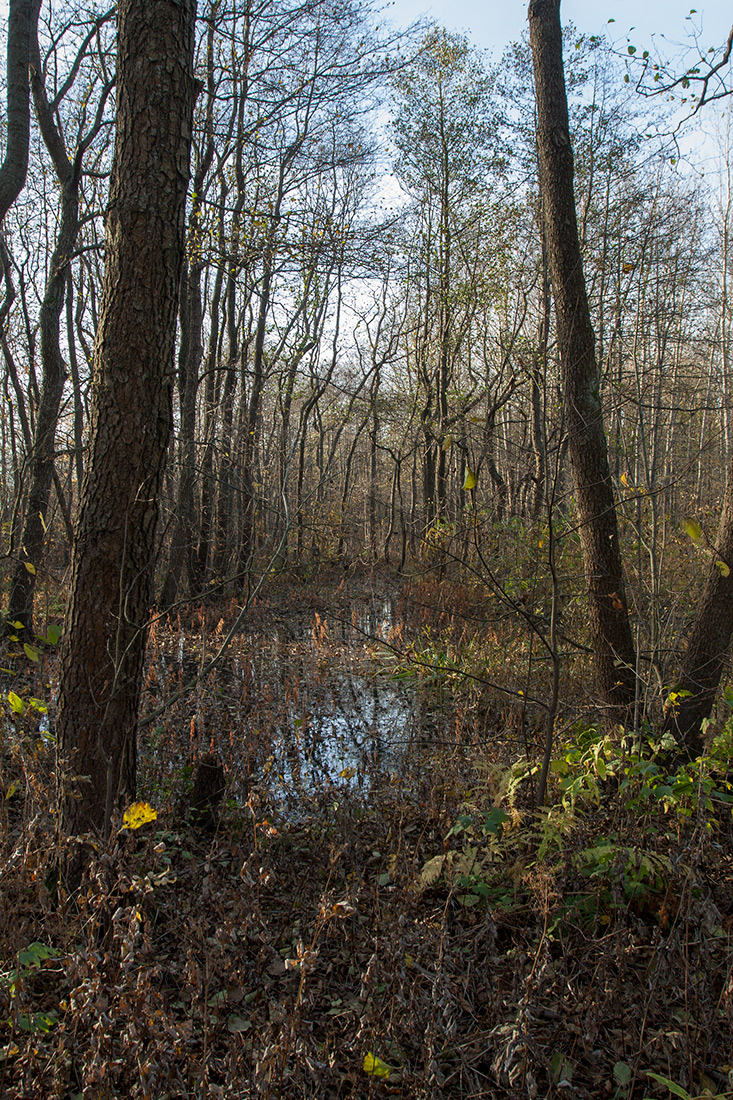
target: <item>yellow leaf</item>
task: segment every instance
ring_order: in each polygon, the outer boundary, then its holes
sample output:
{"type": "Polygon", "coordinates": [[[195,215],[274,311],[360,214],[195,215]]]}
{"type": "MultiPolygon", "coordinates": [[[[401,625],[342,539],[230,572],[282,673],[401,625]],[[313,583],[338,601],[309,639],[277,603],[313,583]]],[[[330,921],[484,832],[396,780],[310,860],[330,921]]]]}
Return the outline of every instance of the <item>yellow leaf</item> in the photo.
{"type": "Polygon", "coordinates": [[[452,436],[449,435],[444,438],[441,448],[444,452],[448,451],[452,445],[453,441],[452,436]]]}
{"type": "Polygon", "coordinates": [[[24,564],[25,568],[29,574],[34,575],[36,574],[36,569],[34,565],[30,562],[26,561],[24,564]]]}
{"type": "Polygon", "coordinates": [[[477,475],[467,466],[463,485],[462,487],[463,491],[469,491],[474,489],[477,484],[477,475]]]}
{"type": "Polygon", "coordinates": [[[444,853],[433,857],[426,862],[423,867],[420,874],[420,884],[423,888],[432,886],[440,877],[447,857],[444,853]]]}
{"type": "Polygon", "coordinates": [[[343,779],[350,780],[357,774],[357,770],[354,766],[344,768],[339,774],[339,777],[343,779]]]}
{"type": "Polygon", "coordinates": [[[14,713],[19,714],[23,714],[25,709],[22,699],[13,691],[9,691],[7,697],[9,703],[14,713]]]}
{"type": "Polygon", "coordinates": [[[683,522],[683,529],[692,540],[693,542],[697,543],[702,539],[703,533],[701,526],[698,522],[690,518],[686,518],[683,522]]]}
{"type": "Polygon", "coordinates": [[[621,482],[624,486],[628,486],[629,482],[625,473],[623,473],[620,478],[621,482]]]}
{"type": "Polygon", "coordinates": [[[381,1078],[388,1078],[393,1069],[379,1058],[370,1052],[364,1056],[363,1066],[364,1072],[370,1075],[381,1078]]]}
{"type": "Polygon", "coordinates": [[[131,830],[135,830],[148,823],[157,819],[157,811],[146,802],[137,802],[130,805],[123,815],[123,827],[131,830]]]}
{"type": "Polygon", "coordinates": [[[730,568],[724,561],[720,560],[716,560],[715,564],[720,573],[722,577],[727,578],[730,576],[730,568]]]}

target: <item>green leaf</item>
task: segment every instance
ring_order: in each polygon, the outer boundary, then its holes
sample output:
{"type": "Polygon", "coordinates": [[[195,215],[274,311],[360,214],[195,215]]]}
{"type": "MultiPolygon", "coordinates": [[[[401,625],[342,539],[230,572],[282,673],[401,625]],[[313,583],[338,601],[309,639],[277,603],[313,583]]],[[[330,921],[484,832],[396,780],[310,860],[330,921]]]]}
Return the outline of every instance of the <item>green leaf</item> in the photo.
{"type": "Polygon", "coordinates": [[[730,575],[730,567],[724,561],[720,560],[716,560],[715,565],[718,570],[723,578],[728,578],[730,575]]]}
{"type": "Polygon", "coordinates": [[[24,968],[39,966],[40,962],[47,959],[55,958],[59,953],[56,949],[37,941],[32,943],[25,949],[21,950],[18,954],[18,961],[20,966],[24,968]]]}
{"type": "Polygon", "coordinates": [[[681,1086],[667,1078],[653,1071],[646,1071],[646,1074],[658,1083],[667,1087],[672,1094],[681,1098],[681,1100],[692,1100],[691,1094],[681,1086]]]}
{"type": "Polygon", "coordinates": [[[613,1068],[613,1072],[614,1078],[618,1085],[622,1087],[622,1088],[628,1085],[632,1076],[631,1068],[624,1062],[618,1061],[613,1068]]]}
{"type": "Polygon", "coordinates": [[[24,643],[24,650],[26,655],[28,659],[34,662],[38,662],[40,654],[38,649],[34,647],[27,643],[24,643]]]}
{"type": "Polygon", "coordinates": [[[56,645],[60,639],[61,635],[61,628],[55,625],[52,625],[48,627],[46,639],[48,644],[52,645],[56,645]]]}
{"type": "Polygon", "coordinates": [[[460,895],[458,895],[456,899],[458,903],[467,908],[473,907],[479,903],[481,899],[477,894],[471,893],[460,895]]]}
{"type": "Polygon", "coordinates": [[[502,827],[509,819],[509,815],[500,807],[496,807],[485,815],[483,826],[484,830],[493,835],[497,835],[500,831],[502,827]]]}
{"type": "Polygon", "coordinates": [[[563,1083],[570,1084],[572,1077],[572,1064],[563,1052],[558,1051],[553,1054],[550,1060],[550,1068],[553,1079],[558,1085],[563,1083]]]}
{"type": "Polygon", "coordinates": [[[36,1030],[44,1034],[48,1034],[51,1030],[58,1022],[58,1014],[54,1011],[47,1013],[35,1013],[33,1016],[33,1023],[36,1030]]]}
{"type": "Polygon", "coordinates": [[[236,1034],[244,1032],[251,1028],[251,1022],[235,1014],[230,1014],[227,1023],[227,1029],[230,1034],[236,1034]]]}

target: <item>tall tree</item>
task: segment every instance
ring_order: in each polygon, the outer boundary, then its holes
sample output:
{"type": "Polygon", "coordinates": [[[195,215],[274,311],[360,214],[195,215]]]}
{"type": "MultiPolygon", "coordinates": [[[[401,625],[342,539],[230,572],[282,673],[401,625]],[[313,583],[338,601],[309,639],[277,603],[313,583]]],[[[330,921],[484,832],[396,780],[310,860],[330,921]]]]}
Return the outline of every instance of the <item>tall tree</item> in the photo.
{"type": "Polygon", "coordinates": [[[612,719],[626,721],[635,697],[635,653],[626,599],[613,486],[609,468],[593,330],[582,263],[574,193],[574,168],[563,63],[559,0],[529,0],[529,22],[537,102],[537,143],[548,260],[554,296],[563,371],[564,411],[586,576],[593,652],[600,699],[612,719]]]}
{"type": "Polygon", "coordinates": [[[0,225],[25,184],[29,159],[30,111],[29,65],[30,45],[34,37],[41,0],[10,0],[8,16],[7,69],[7,137],[5,157],[0,168],[0,225]]]}
{"type": "MultiPolygon", "coordinates": [[[[690,755],[697,755],[704,747],[702,724],[710,715],[721,678],[729,665],[729,655],[733,634],[733,454],[730,435],[728,388],[732,383],[729,376],[730,274],[730,252],[729,223],[731,211],[731,172],[727,148],[724,155],[728,173],[726,201],[722,210],[719,247],[721,268],[719,278],[720,315],[718,320],[723,400],[721,432],[723,454],[727,460],[727,474],[721,514],[702,593],[687,635],[686,649],[681,655],[676,704],[667,713],[667,726],[690,755]]],[[[689,228],[689,205],[685,224],[689,228]]],[[[717,383],[711,378],[711,387],[717,383]]]]}
{"type": "Polygon", "coordinates": [[[393,126],[397,149],[397,177],[414,201],[415,242],[411,244],[418,258],[411,275],[414,319],[413,357],[420,393],[420,419],[423,438],[423,489],[426,529],[447,519],[449,438],[454,422],[448,393],[455,387],[455,371],[467,339],[480,283],[469,274],[476,265],[476,251],[495,239],[489,175],[499,162],[496,149],[497,118],[492,93],[493,79],[465,39],[436,26],[427,33],[416,61],[396,76],[397,111],[393,126]]]}
{"type": "Polygon", "coordinates": [[[59,752],[65,767],[70,766],[80,782],[64,793],[64,821],[71,830],[107,829],[114,807],[134,794],[136,773],[136,725],[155,556],[159,489],[171,427],[171,398],[176,317],[184,241],[185,200],[188,181],[194,96],[193,57],[195,0],[121,0],[118,9],[116,138],[106,222],[106,265],[95,351],[89,450],[77,525],[66,633],[61,655],[58,725],[59,752]]]}

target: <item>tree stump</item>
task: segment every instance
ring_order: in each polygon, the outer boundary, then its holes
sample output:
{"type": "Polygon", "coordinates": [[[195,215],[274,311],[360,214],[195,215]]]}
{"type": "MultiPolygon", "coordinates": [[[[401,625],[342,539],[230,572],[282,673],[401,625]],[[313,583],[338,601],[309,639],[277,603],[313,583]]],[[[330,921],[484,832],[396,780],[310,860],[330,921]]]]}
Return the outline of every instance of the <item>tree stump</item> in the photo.
{"type": "Polygon", "coordinates": [[[218,819],[218,808],[223,796],[225,788],[224,770],[219,756],[213,752],[201,756],[197,766],[190,800],[191,820],[197,827],[207,831],[213,831],[216,827],[218,819]]]}

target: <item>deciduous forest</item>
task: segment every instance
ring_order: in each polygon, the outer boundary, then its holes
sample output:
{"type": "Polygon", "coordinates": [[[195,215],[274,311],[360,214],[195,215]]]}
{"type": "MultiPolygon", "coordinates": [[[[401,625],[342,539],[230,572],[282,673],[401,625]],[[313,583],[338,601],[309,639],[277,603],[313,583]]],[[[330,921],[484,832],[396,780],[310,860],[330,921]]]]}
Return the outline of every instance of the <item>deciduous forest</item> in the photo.
{"type": "Polygon", "coordinates": [[[378,5],[342,0],[122,0],[116,5],[10,0],[3,36],[0,189],[0,1095],[17,1100],[136,1100],[594,1098],[733,1097],[733,191],[730,38],[709,44],[693,18],[683,54],[665,58],[651,42],[581,32],[561,19],[560,0],[530,0],[525,36],[489,57],[467,38],[427,20],[401,30],[378,5]]]}

